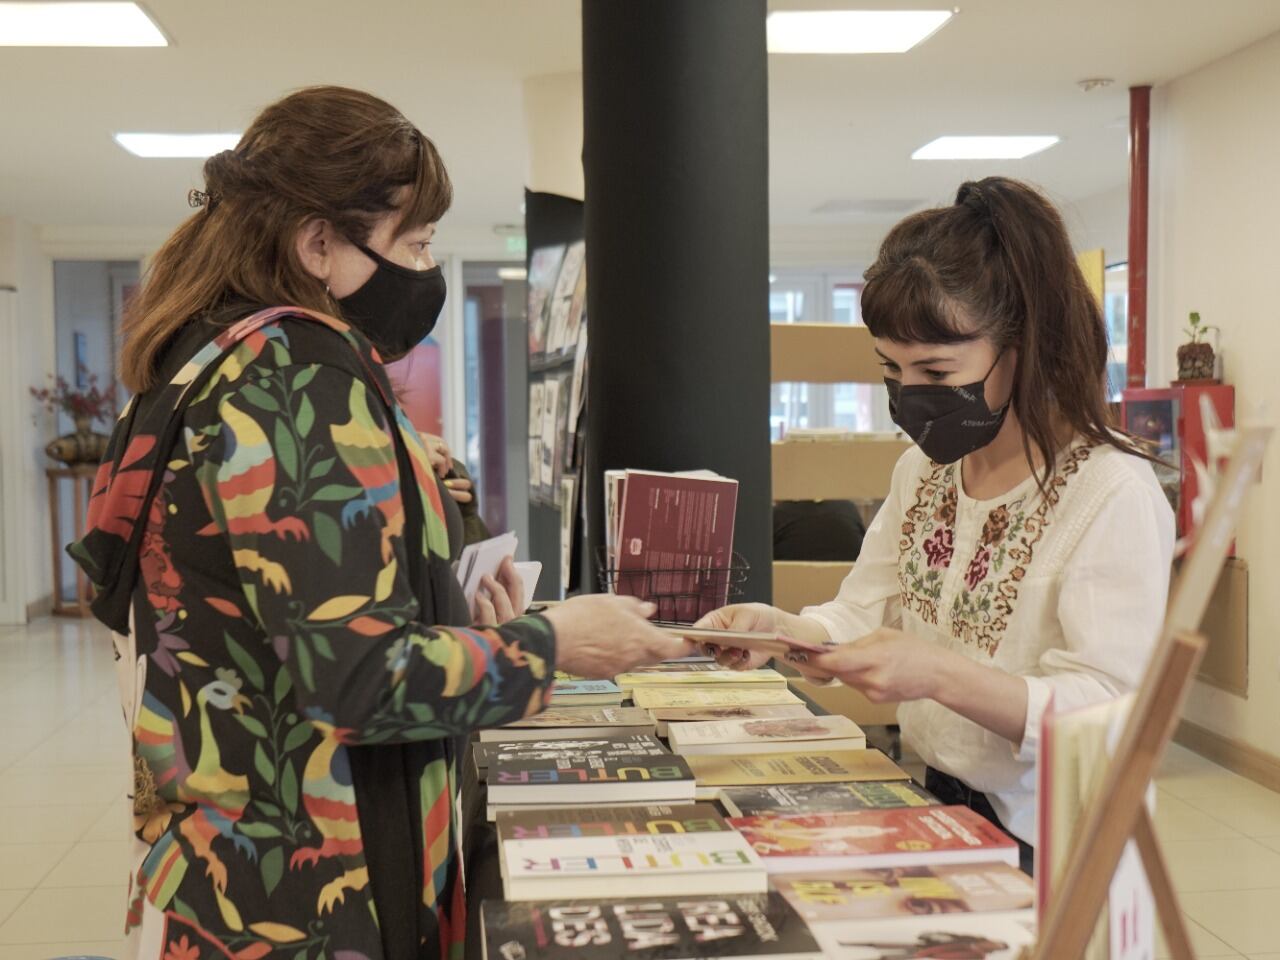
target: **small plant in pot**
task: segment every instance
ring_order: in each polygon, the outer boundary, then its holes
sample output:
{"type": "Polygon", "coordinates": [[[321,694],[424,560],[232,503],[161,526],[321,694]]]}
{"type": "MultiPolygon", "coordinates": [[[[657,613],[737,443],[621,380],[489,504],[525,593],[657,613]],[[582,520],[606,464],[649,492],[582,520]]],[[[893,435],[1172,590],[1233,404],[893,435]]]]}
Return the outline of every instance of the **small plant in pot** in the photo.
{"type": "Polygon", "coordinates": [[[1189,341],[1177,347],[1178,380],[1182,382],[1193,381],[1215,381],[1215,351],[1213,345],[1204,339],[1210,331],[1220,333],[1218,326],[1203,324],[1199,312],[1190,312],[1186,331],[1189,341]]]}

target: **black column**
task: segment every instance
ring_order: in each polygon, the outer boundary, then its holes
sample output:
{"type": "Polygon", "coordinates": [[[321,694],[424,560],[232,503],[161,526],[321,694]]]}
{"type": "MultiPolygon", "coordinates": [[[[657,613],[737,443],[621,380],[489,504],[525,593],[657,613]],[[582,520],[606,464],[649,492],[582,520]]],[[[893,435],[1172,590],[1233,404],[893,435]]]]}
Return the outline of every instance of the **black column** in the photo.
{"type": "Polygon", "coordinates": [[[584,145],[590,360],[585,476],[590,558],[602,541],[603,470],[626,467],[666,470],[709,468],[740,481],[735,546],[751,565],[745,599],[771,599],[771,481],[769,431],[767,76],[764,0],[583,0],[584,145]]]}

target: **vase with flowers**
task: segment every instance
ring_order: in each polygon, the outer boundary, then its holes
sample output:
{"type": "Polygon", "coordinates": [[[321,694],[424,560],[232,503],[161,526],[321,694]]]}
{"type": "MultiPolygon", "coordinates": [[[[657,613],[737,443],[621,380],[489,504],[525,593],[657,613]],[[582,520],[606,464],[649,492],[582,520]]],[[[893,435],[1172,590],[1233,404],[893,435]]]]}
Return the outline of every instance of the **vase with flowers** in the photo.
{"type": "Polygon", "coordinates": [[[109,423],[116,413],[116,392],[114,384],[104,388],[100,386],[97,375],[81,367],[76,381],[84,386],[72,386],[64,377],[58,376],[51,386],[41,388],[31,387],[30,391],[35,400],[51,413],[62,412],[71,418],[75,426],[75,432],[58,438],[45,446],[46,453],[54,459],[70,465],[99,462],[106,451],[108,437],[92,430],[95,421],[109,423]]]}

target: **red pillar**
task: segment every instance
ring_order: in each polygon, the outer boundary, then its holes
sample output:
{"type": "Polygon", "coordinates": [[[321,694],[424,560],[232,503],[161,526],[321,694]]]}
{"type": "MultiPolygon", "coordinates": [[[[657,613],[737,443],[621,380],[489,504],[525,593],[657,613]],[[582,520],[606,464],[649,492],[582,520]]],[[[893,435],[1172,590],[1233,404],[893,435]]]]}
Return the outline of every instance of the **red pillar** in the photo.
{"type": "Polygon", "coordinates": [[[1130,127],[1129,144],[1130,166],[1130,192],[1128,246],[1128,346],[1127,385],[1131,387],[1146,387],[1146,339],[1148,272],[1148,214],[1150,86],[1130,87],[1130,127]]]}

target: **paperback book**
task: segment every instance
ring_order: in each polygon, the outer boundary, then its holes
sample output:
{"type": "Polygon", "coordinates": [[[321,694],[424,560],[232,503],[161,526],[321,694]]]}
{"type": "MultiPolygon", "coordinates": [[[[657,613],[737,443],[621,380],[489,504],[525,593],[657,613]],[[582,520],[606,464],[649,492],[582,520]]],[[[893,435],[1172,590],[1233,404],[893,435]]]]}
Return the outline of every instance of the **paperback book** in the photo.
{"type": "Polygon", "coordinates": [[[867,746],[864,732],[851,720],[839,714],[801,718],[787,718],[711,721],[673,723],[667,728],[671,751],[688,756],[696,755],[783,752],[793,752],[798,749],[861,750],[867,746]]]}
{"type": "Polygon", "coordinates": [[[818,872],[774,875],[770,884],[788,900],[809,923],[833,923],[872,919],[938,914],[1011,912],[1033,909],[1035,901],[1034,881],[1019,869],[1001,862],[924,865],[822,873],[818,872]]]}
{"type": "Polygon", "coordinates": [[[636,960],[820,960],[822,955],[813,934],[785,900],[775,893],[749,895],[604,901],[594,900],[527,903],[486,900],[481,906],[484,960],[616,960],[622,956],[636,960]]]}
{"type": "Polygon", "coordinates": [[[788,753],[693,756],[686,759],[701,785],[717,787],[776,784],[832,783],[851,781],[908,780],[909,775],[878,750],[866,749],[847,751],[797,751],[788,753]]]}
{"type": "Polygon", "coordinates": [[[672,755],[652,734],[626,734],[615,732],[608,732],[602,735],[584,735],[570,738],[556,737],[509,741],[500,740],[477,743],[471,748],[477,769],[481,772],[495,764],[527,760],[570,760],[591,756],[604,757],[620,761],[643,757],[664,757],[672,755]]]}
{"type": "Polygon", "coordinates": [[[707,685],[682,687],[659,686],[638,686],[631,691],[631,699],[636,706],[648,709],[662,709],[680,707],[766,706],[770,705],[797,704],[803,705],[803,700],[790,689],[757,685],[752,688],[718,688],[707,685]]]}
{"type": "Polygon", "coordinates": [[[614,680],[626,694],[639,689],[699,687],[705,686],[715,689],[741,689],[748,690],[762,688],[787,689],[787,678],[775,670],[765,668],[745,671],[719,670],[632,672],[617,675],[614,680]]]}
{"type": "Polygon", "coordinates": [[[658,736],[667,737],[670,723],[702,722],[724,720],[745,720],[812,717],[812,712],[802,703],[746,706],[654,708],[645,712],[655,721],[658,736]]]}
{"type": "Polygon", "coordinates": [[[826,957],[832,960],[961,960],[1018,960],[1024,949],[1035,944],[1035,919],[1032,911],[1009,914],[960,914],[828,924],[816,924],[810,927],[826,957]]]}
{"type": "Polygon", "coordinates": [[[864,810],[819,814],[788,814],[730,819],[729,824],[739,831],[762,857],[770,873],[823,872],[846,869],[859,869],[999,861],[1017,867],[1019,850],[1015,841],[979,814],[962,805],[888,810],[864,810]]]}
{"type": "Polygon", "coordinates": [[[911,780],[881,782],[807,783],[725,787],[721,789],[719,799],[731,817],[749,817],[799,813],[821,813],[868,809],[890,809],[938,805],[938,799],[911,780]]]}
{"type": "MultiPolygon", "coordinates": [[[[590,747],[580,741],[549,741],[558,747],[541,750],[492,755],[487,773],[488,799],[491,804],[625,802],[635,803],[688,801],[694,799],[696,783],[685,759],[663,751],[656,752],[637,747],[618,750],[590,747]]],[[[657,743],[653,738],[631,738],[648,740],[657,743]]]]}
{"type": "Polygon", "coordinates": [[[731,829],[712,803],[691,803],[676,805],[635,805],[586,808],[580,806],[501,813],[495,818],[499,840],[561,838],[587,836],[616,836],[646,834],[719,832],[731,829]]]}
{"type": "Polygon", "coordinates": [[[513,722],[502,727],[481,730],[479,736],[482,742],[589,738],[617,734],[648,734],[654,732],[655,723],[649,712],[640,708],[603,706],[557,707],[548,708],[536,715],[513,722]]]}
{"type": "Polygon", "coordinates": [[[531,900],[622,897],[633,896],[762,893],[767,890],[767,876],[762,863],[745,839],[733,830],[721,832],[516,840],[508,840],[500,844],[506,900],[531,900]]]}
{"type": "Polygon", "coordinates": [[[561,680],[557,679],[554,684],[549,706],[620,705],[625,697],[620,687],[611,680],[561,680]]]}

